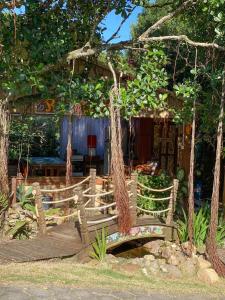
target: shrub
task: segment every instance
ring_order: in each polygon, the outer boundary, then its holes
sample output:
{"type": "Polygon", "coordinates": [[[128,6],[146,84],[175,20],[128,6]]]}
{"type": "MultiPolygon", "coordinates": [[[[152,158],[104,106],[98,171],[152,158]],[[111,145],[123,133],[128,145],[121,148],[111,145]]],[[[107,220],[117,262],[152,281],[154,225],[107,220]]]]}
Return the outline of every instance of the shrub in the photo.
{"type": "MultiPolygon", "coordinates": [[[[143,175],[139,174],[138,179],[139,182],[147,187],[155,189],[160,189],[165,188],[171,185],[172,181],[171,177],[169,176],[164,172],[163,172],[159,175],[152,175],[154,176],[147,175],[143,175]]],[[[137,202],[138,206],[144,209],[150,210],[163,209],[167,207],[168,205],[168,201],[158,202],[140,197],[138,197],[138,201],[137,202]]],[[[145,196],[152,198],[156,198],[167,197],[169,196],[170,192],[151,192],[147,190],[142,189],[142,194],[145,196]]]]}
{"type": "Polygon", "coordinates": [[[25,185],[21,184],[17,189],[17,199],[19,202],[22,208],[29,210],[33,212],[35,212],[35,207],[33,203],[34,200],[32,192],[32,187],[29,187],[26,191],[25,185]]]}

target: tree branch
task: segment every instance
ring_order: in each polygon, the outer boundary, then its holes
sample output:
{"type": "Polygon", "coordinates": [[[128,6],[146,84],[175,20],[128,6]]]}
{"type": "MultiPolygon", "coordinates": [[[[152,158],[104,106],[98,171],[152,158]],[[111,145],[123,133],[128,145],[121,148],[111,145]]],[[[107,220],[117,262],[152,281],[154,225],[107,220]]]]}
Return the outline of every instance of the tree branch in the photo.
{"type": "Polygon", "coordinates": [[[107,44],[116,37],[118,33],[121,29],[123,25],[130,16],[136,7],[135,5],[132,9],[127,15],[121,22],[117,29],[112,35],[106,42],[106,44],[107,44]]]}
{"type": "Polygon", "coordinates": [[[182,12],[186,9],[192,5],[196,4],[198,0],[188,0],[186,1],[176,9],[174,11],[163,17],[156,22],[150,27],[139,37],[139,41],[143,41],[143,39],[144,39],[152,33],[161,28],[163,24],[170,20],[181,13],[182,12]]]}
{"type": "Polygon", "coordinates": [[[225,47],[219,45],[215,43],[199,42],[191,41],[193,40],[189,39],[186,35],[182,35],[176,36],[177,35],[173,35],[169,36],[164,36],[154,37],[142,38],[142,41],[146,43],[153,42],[167,41],[171,41],[173,40],[181,42],[181,41],[185,42],[190,45],[195,47],[212,48],[217,49],[221,51],[225,51],[225,47]]]}

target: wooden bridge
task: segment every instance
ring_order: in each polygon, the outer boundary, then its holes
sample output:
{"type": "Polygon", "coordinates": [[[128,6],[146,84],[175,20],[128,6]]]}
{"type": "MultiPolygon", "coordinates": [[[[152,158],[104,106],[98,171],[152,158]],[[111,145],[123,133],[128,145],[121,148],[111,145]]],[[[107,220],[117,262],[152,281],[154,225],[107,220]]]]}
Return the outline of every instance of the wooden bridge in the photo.
{"type": "Polygon", "coordinates": [[[132,220],[132,227],[128,235],[124,235],[120,234],[118,226],[118,213],[116,209],[116,203],[113,198],[113,187],[107,191],[103,190],[98,190],[96,186],[96,171],[92,168],[88,177],[76,184],[58,189],[42,189],[38,183],[33,183],[33,189],[38,227],[38,234],[37,238],[28,240],[14,240],[0,243],[0,262],[22,262],[49,259],[59,257],[67,257],[75,255],[82,256],[88,256],[92,244],[96,238],[96,231],[106,228],[107,235],[106,240],[108,249],[130,240],[155,237],[170,240],[174,240],[177,238],[176,229],[173,222],[173,215],[176,201],[178,185],[178,180],[174,180],[172,185],[163,189],[152,189],[138,182],[137,174],[132,174],[131,180],[127,182],[127,186],[130,202],[130,212],[132,220]],[[58,218],[68,219],[69,221],[49,229],[46,227],[46,219],[44,205],[56,205],[60,203],[73,205],[73,211],[66,215],[62,216],[52,216],[58,218]],[[152,210],[139,206],[137,200],[139,196],[149,202],[160,202],[167,203],[162,210],[152,210]],[[67,197],[63,199],[59,199],[52,201],[43,200],[43,195],[54,193],[66,193],[67,197]],[[168,196],[158,197],[148,196],[143,192],[153,193],[168,194],[168,196]]]}

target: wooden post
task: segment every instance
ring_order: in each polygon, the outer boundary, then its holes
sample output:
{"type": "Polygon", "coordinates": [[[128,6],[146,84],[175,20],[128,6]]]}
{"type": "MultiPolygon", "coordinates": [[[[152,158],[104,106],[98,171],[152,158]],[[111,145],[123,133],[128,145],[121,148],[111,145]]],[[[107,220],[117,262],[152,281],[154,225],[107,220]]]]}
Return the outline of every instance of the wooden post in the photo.
{"type": "Polygon", "coordinates": [[[46,234],[47,229],[46,226],[45,215],[43,207],[42,199],[41,194],[40,187],[39,183],[36,182],[32,184],[33,188],[33,192],[35,199],[35,206],[37,218],[38,230],[38,234],[42,235],[46,234]]]}
{"type": "Polygon", "coordinates": [[[167,225],[171,225],[173,221],[173,215],[175,211],[177,195],[179,184],[179,180],[175,179],[173,181],[173,188],[171,192],[171,198],[169,203],[169,207],[167,207],[171,210],[169,210],[167,215],[166,222],[167,225]]]}
{"type": "Polygon", "coordinates": [[[137,208],[136,210],[137,202],[137,189],[138,177],[137,173],[132,173],[131,175],[131,179],[132,181],[130,191],[133,194],[130,197],[130,212],[131,216],[132,226],[136,225],[137,221],[137,208]]]}
{"type": "Polygon", "coordinates": [[[82,187],[78,187],[77,190],[78,199],[77,206],[79,215],[80,229],[81,238],[84,245],[86,246],[90,243],[89,230],[88,232],[87,218],[85,210],[83,198],[83,194],[82,187]]]}
{"type": "MultiPolygon", "coordinates": [[[[89,187],[91,188],[90,190],[90,194],[94,195],[95,193],[96,195],[96,169],[91,168],[90,171],[90,176],[89,187]]],[[[94,198],[93,196],[92,201],[90,201],[90,203],[89,207],[95,207],[95,196],[94,198]]]]}
{"type": "Polygon", "coordinates": [[[11,188],[13,195],[12,201],[11,205],[14,206],[12,205],[16,204],[16,199],[17,185],[17,178],[15,177],[13,177],[11,183],[11,188]]]}

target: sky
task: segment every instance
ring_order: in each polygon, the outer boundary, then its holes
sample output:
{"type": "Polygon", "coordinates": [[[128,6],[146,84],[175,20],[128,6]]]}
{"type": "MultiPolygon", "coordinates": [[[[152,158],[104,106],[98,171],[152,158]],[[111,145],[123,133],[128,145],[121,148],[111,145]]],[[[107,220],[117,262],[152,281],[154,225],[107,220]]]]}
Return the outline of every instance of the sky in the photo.
{"type": "MultiPolygon", "coordinates": [[[[113,42],[117,42],[127,40],[129,40],[131,36],[131,25],[136,23],[137,21],[138,15],[142,12],[142,8],[137,6],[127,20],[126,20],[118,34],[118,38],[112,41],[113,42]]],[[[119,15],[116,15],[114,11],[112,11],[112,12],[108,14],[106,18],[102,21],[102,26],[104,26],[107,28],[104,32],[103,36],[105,40],[106,40],[112,36],[112,35],[117,29],[121,22],[123,18],[119,15]]],[[[16,9],[16,14],[20,14],[24,13],[24,7],[19,8],[21,9],[16,9]]]]}
{"type": "MultiPolygon", "coordinates": [[[[132,32],[130,31],[131,25],[136,23],[138,15],[142,12],[142,8],[137,6],[130,16],[123,25],[119,33],[118,34],[118,38],[113,41],[113,42],[117,42],[127,40],[129,40],[131,36],[130,34],[132,32]]],[[[103,22],[103,24],[107,29],[104,33],[103,35],[105,40],[106,40],[111,37],[114,32],[116,31],[122,20],[122,18],[120,15],[116,15],[115,12],[110,12],[112,13],[108,14],[106,18],[103,22]]]]}

